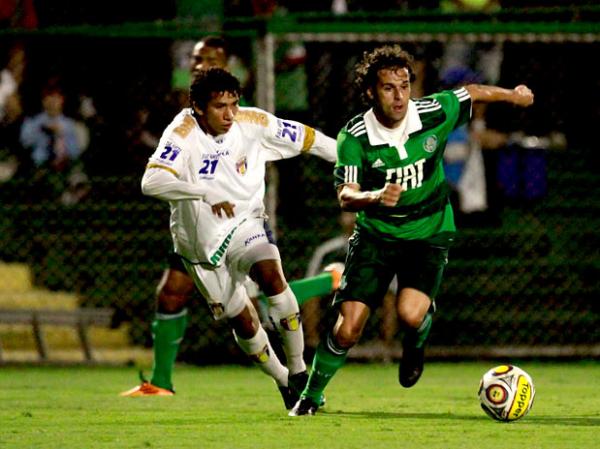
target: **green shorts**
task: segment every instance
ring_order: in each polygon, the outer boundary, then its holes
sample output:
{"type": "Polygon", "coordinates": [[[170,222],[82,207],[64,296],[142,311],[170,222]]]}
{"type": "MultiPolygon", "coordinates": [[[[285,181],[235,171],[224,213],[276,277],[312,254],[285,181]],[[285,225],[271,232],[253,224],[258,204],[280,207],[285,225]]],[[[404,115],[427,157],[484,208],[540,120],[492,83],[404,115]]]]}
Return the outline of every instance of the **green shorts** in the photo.
{"type": "Polygon", "coordinates": [[[363,302],[373,309],[380,305],[393,277],[397,276],[399,291],[407,287],[416,289],[426,294],[433,301],[438,293],[441,283],[444,269],[448,261],[448,247],[436,245],[420,240],[403,240],[396,242],[382,241],[367,235],[355,233],[350,239],[348,254],[340,288],[333,301],[334,306],[344,301],[353,300],[363,302]]]}

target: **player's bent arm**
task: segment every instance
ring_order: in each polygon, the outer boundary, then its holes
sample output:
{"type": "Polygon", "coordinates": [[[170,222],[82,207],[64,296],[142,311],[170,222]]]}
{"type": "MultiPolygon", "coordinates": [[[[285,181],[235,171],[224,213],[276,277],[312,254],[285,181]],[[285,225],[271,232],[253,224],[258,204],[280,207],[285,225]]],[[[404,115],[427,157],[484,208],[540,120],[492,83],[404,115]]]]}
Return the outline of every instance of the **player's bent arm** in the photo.
{"type": "Polygon", "coordinates": [[[354,212],[359,211],[368,207],[376,205],[381,205],[389,207],[396,206],[403,188],[398,184],[390,183],[386,183],[383,188],[375,191],[370,191],[364,192],[360,190],[360,185],[353,183],[349,183],[338,186],[338,198],[341,209],[345,211],[354,212]]]}
{"type": "Polygon", "coordinates": [[[534,96],[531,90],[526,85],[519,85],[512,89],[507,89],[495,86],[487,85],[472,84],[465,86],[473,102],[491,103],[496,102],[505,102],[513,104],[517,106],[527,107],[533,104],[534,96]]]}
{"type": "Polygon", "coordinates": [[[330,162],[337,162],[337,155],[336,140],[332,138],[327,136],[318,130],[314,130],[314,141],[308,149],[310,153],[315,155],[330,162]]]}
{"type": "Polygon", "coordinates": [[[152,167],[149,164],[142,178],[141,184],[142,194],[168,201],[185,200],[204,200],[206,196],[206,191],[202,186],[179,180],[169,167],[164,168],[158,167],[152,167]]]}

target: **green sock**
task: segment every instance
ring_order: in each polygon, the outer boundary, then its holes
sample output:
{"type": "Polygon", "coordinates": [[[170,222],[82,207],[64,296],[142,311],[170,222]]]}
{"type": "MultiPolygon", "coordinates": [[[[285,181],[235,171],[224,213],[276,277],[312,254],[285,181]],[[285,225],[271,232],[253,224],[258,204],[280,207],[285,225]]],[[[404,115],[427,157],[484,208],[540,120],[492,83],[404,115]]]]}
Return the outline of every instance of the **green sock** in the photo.
{"type": "Polygon", "coordinates": [[[167,389],[173,389],[172,380],[172,373],[179,346],[184,334],[187,324],[187,309],[177,314],[161,314],[157,313],[155,321],[152,324],[154,359],[151,381],[152,384],[167,389]]]}
{"type": "Polygon", "coordinates": [[[410,344],[417,348],[423,347],[429,335],[431,329],[432,323],[432,313],[427,313],[418,329],[412,329],[406,332],[405,337],[405,344],[410,344]]]}
{"type": "MultiPolygon", "coordinates": [[[[312,298],[322,296],[332,292],[332,285],[333,279],[330,272],[325,272],[316,276],[299,280],[291,281],[289,282],[289,286],[294,293],[296,297],[298,305],[300,306],[305,302],[312,298]]],[[[266,302],[267,300],[266,296],[261,293],[259,299],[266,302]]]]}
{"type": "Polygon", "coordinates": [[[313,360],[311,373],[307,385],[302,393],[302,397],[308,397],[319,405],[324,391],[327,385],[338,369],[342,367],[346,361],[348,350],[337,347],[330,333],[325,342],[321,342],[318,346],[313,360]]]}

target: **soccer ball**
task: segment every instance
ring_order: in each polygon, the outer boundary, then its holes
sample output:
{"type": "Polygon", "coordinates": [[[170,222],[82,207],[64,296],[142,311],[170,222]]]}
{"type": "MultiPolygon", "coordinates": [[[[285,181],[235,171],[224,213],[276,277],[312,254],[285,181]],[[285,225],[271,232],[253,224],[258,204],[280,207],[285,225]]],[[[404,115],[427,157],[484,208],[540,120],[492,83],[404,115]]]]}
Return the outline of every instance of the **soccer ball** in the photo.
{"type": "Polygon", "coordinates": [[[512,365],[500,365],[488,371],[481,377],[478,394],[482,409],[493,419],[506,422],[519,419],[526,415],[532,407],[535,396],[535,388],[531,377],[524,370],[512,365]]]}

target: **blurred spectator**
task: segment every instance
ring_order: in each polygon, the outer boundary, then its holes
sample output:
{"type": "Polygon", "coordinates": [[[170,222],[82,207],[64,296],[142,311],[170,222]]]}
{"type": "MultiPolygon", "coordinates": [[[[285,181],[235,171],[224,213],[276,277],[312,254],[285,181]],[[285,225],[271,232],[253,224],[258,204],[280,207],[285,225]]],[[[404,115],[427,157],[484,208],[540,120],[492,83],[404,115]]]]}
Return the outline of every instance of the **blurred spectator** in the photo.
{"type": "Polygon", "coordinates": [[[43,88],[41,98],[42,112],[34,116],[25,118],[21,128],[20,139],[22,145],[31,152],[35,173],[33,179],[34,190],[33,195],[39,199],[58,199],[67,204],[71,204],[80,200],[87,194],[87,180],[77,163],[89,140],[87,128],[82,124],[67,116],[63,112],[65,97],[61,88],[56,84],[52,82],[43,88]]]}
{"type": "Polygon", "coordinates": [[[34,3],[34,0],[2,0],[0,3],[0,28],[22,28],[33,29],[38,27],[38,19],[34,3]]]}
{"type": "MultiPolygon", "coordinates": [[[[493,42],[468,42],[463,36],[455,36],[445,43],[444,52],[442,58],[440,72],[446,72],[459,68],[474,70],[481,78],[483,83],[496,84],[499,79],[503,55],[502,43],[493,42]]],[[[440,5],[441,11],[446,13],[475,12],[486,14],[500,11],[500,3],[495,0],[441,0],[440,5]]]]}
{"type": "MultiPolygon", "coordinates": [[[[487,104],[477,104],[473,106],[474,120],[453,131],[449,137],[448,145],[444,155],[445,169],[448,181],[454,192],[455,213],[458,226],[479,226],[487,224],[499,224],[499,208],[497,204],[490,208],[489,201],[498,198],[492,193],[496,176],[492,169],[495,164],[495,157],[485,157],[481,150],[498,148],[499,143],[492,142],[494,137],[500,137],[500,132],[496,135],[487,132],[486,117],[487,104]]],[[[440,80],[442,88],[449,89],[471,83],[476,84],[497,84],[500,78],[500,73],[503,56],[503,48],[501,43],[478,42],[469,42],[457,35],[444,44],[440,67],[440,80]]],[[[500,3],[495,0],[440,0],[440,11],[447,13],[477,13],[488,14],[500,11],[500,3]]]]}
{"type": "Polygon", "coordinates": [[[19,140],[19,133],[23,118],[23,107],[19,91],[23,78],[26,65],[26,56],[24,47],[20,42],[9,47],[6,62],[2,64],[3,68],[0,73],[0,182],[8,181],[18,172],[26,171],[30,157],[25,154],[19,140]]]}
{"type": "MultiPolygon", "coordinates": [[[[444,167],[447,180],[454,192],[455,212],[455,218],[460,227],[464,225],[468,215],[484,212],[487,208],[487,195],[484,160],[482,155],[480,142],[473,135],[473,127],[481,128],[484,118],[479,115],[479,121],[473,121],[454,130],[450,133],[444,156],[444,167]]],[[[481,84],[483,81],[482,77],[470,69],[462,67],[455,67],[442,73],[441,84],[444,89],[452,89],[468,84],[481,84]]],[[[476,109],[480,106],[475,104],[472,109],[476,109]]]]}
{"type": "Polygon", "coordinates": [[[6,104],[10,96],[17,93],[22,82],[26,65],[26,55],[24,46],[20,43],[15,43],[8,51],[6,62],[3,61],[3,67],[0,73],[0,119],[2,119],[5,111],[6,104]]]}
{"type": "Polygon", "coordinates": [[[7,97],[4,107],[4,113],[0,120],[0,183],[8,181],[20,173],[25,174],[31,166],[31,160],[29,155],[25,153],[19,139],[20,131],[23,121],[23,110],[20,95],[16,92],[7,97]]]}

